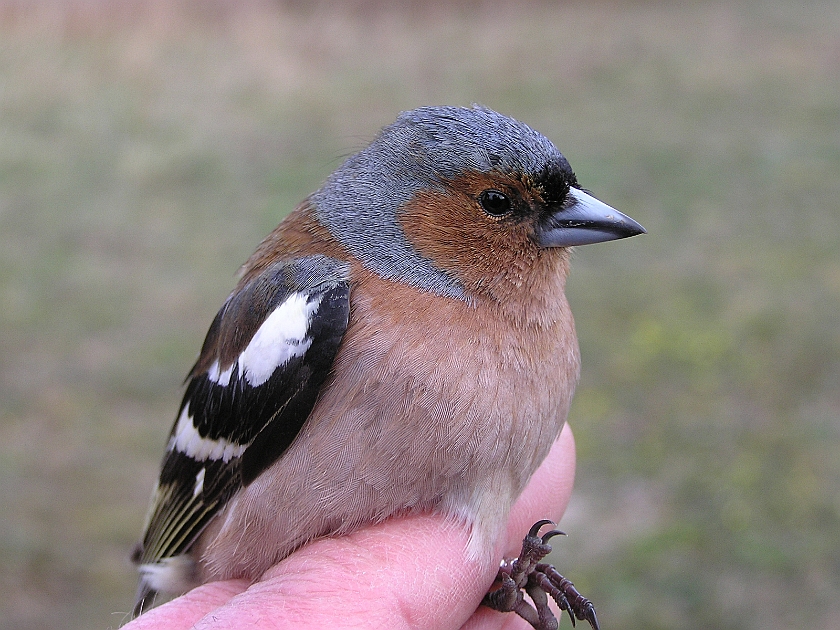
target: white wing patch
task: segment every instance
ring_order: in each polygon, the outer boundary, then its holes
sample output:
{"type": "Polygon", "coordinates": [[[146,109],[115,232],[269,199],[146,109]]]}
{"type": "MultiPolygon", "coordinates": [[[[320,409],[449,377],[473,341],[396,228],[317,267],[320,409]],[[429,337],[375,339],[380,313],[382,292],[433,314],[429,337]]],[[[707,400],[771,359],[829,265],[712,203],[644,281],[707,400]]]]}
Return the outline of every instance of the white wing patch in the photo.
{"type": "MultiPolygon", "coordinates": [[[[310,299],[309,295],[297,292],[292,294],[271,312],[234,363],[222,371],[219,362],[215,361],[207,371],[207,378],[222,386],[228,386],[234,369],[238,364],[239,372],[253,388],[266,382],[277,369],[294,357],[302,356],[311,346],[312,341],[307,335],[313,315],[320,305],[322,295],[310,299]]],[[[202,437],[197,431],[187,403],[181,412],[169,445],[169,450],[176,450],[198,461],[210,460],[227,462],[234,458],[241,457],[249,444],[238,444],[221,438],[213,439],[202,437]]],[[[199,472],[194,491],[197,495],[203,486],[203,475],[199,472]]]]}
{"type": "Polygon", "coordinates": [[[229,385],[231,375],[236,363],[231,364],[227,369],[220,373],[220,366],[218,360],[209,367],[207,374],[208,379],[224,387],[229,385]]]}
{"type": "Polygon", "coordinates": [[[195,483],[193,491],[193,497],[200,495],[203,490],[206,471],[206,469],[204,466],[197,474],[195,483]]]}
{"type": "Polygon", "coordinates": [[[239,358],[240,370],[250,385],[256,387],[268,380],[276,368],[288,362],[292,357],[301,356],[306,352],[312,343],[311,339],[306,338],[312,316],[320,304],[320,296],[309,302],[307,294],[293,293],[271,313],[258,330],[239,358]]]}
{"type": "Polygon", "coordinates": [[[176,450],[188,456],[197,461],[211,460],[215,461],[220,460],[227,462],[236,457],[241,457],[249,444],[237,444],[221,438],[215,440],[202,437],[194,425],[193,418],[189,413],[189,404],[186,404],[179,417],[172,437],[168,446],[168,450],[176,450]]]}
{"type": "Polygon", "coordinates": [[[291,358],[302,356],[311,346],[312,340],[306,337],[313,314],[320,307],[321,295],[309,300],[309,295],[302,293],[293,293],[285,300],[266,318],[236,362],[223,371],[217,360],[212,364],[207,373],[208,379],[222,386],[229,385],[234,366],[238,364],[240,372],[251,387],[256,387],[266,382],[277,368],[288,362],[291,358]]]}

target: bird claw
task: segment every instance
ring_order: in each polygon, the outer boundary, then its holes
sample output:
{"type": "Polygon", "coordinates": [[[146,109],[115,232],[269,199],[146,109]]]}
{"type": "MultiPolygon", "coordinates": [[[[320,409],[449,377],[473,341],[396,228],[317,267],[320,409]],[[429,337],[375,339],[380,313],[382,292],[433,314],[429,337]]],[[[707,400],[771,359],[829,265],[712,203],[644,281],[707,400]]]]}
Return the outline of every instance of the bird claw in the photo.
{"type": "Polygon", "coordinates": [[[499,586],[485,595],[482,604],[499,612],[515,612],[538,630],[556,630],[559,624],[548,604],[548,595],[554,600],[562,611],[567,611],[574,628],[576,619],[588,622],[593,630],[600,630],[594,606],[591,601],[581,595],[574,587],[573,583],[560,574],[553,566],[539,562],[552,550],[548,542],[552,537],[565,534],[558,530],[552,530],[539,537],[539,531],[543,526],[554,523],[546,519],[535,523],[524,539],[520,555],[516,559],[503,561],[496,580],[499,586]],[[527,592],[533,604],[528,603],[524,598],[523,589],[527,592]]]}
{"type": "Polygon", "coordinates": [[[530,529],[527,535],[528,537],[533,538],[537,537],[540,529],[544,526],[549,524],[554,525],[554,521],[544,519],[535,523],[530,529]]]}

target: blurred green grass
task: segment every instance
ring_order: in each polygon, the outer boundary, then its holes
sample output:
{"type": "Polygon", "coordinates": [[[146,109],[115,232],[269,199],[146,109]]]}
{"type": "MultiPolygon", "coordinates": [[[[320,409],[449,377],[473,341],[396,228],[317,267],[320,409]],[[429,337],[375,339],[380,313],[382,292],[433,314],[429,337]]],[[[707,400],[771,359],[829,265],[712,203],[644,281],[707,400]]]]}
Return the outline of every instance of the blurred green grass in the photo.
{"type": "Polygon", "coordinates": [[[562,527],[572,535],[560,544],[555,560],[595,602],[604,628],[779,628],[840,626],[840,150],[840,4],[829,2],[786,3],[780,0],[680,3],[376,3],[317,4],[69,1],[0,3],[0,501],[0,615],[9,629],[116,627],[130,604],[135,579],[126,554],[139,529],[182,381],[216,309],[232,286],[237,267],[283,215],[399,111],[424,104],[480,102],[530,123],[558,143],[587,187],[649,228],[645,237],[577,251],[569,291],[581,341],[585,369],[572,414],[579,450],[578,488],[562,527]]]}

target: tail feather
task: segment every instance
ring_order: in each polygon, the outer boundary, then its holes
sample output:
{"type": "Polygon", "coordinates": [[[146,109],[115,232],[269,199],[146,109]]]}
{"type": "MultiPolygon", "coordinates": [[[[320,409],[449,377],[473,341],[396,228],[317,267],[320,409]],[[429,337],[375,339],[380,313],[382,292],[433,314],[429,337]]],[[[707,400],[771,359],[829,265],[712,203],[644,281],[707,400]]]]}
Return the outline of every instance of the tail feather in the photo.
{"type": "Polygon", "coordinates": [[[146,579],[141,577],[136,594],[134,607],[130,618],[134,619],[138,617],[144,612],[154,607],[158,595],[158,591],[154,589],[146,579]]]}
{"type": "Polygon", "coordinates": [[[140,578],[132,614],[133,619],[156,605],[159,594],[163,593],[175,595],[183,593],[196,585],[196,566],[194,561],[189,555],[180,555],[161,559],[157,561],[139,564],[140,578]]]}

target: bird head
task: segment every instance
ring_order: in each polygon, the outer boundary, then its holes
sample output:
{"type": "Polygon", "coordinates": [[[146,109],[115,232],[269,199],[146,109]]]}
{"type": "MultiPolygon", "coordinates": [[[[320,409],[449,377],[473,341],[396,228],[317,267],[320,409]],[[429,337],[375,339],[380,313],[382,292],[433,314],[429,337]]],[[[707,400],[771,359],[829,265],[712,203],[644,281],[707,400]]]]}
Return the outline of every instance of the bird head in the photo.
{"type": "Polygon", "coordinates": [[[582,190],[568,161],[548,139],[524,124],[483,107],[426,107],[403,113],[367,147],[347,160],[310,199],[321,222],[363,265],[381,277],[410,284],[420,289],[469,302],[485,298],[500,301],[523,298],[519,293],[552,289],[565,280],[569,247],[629,237],[646,232],[641,225],[582,190]]]}

